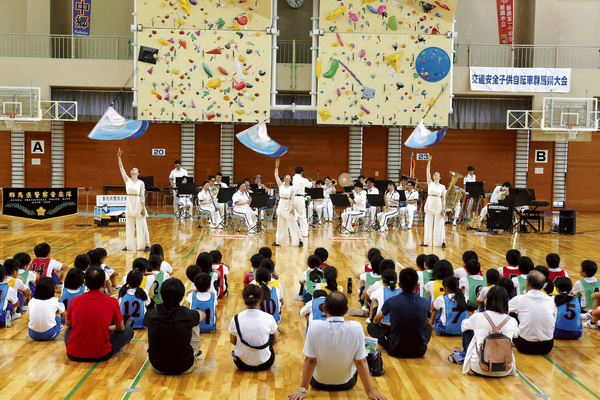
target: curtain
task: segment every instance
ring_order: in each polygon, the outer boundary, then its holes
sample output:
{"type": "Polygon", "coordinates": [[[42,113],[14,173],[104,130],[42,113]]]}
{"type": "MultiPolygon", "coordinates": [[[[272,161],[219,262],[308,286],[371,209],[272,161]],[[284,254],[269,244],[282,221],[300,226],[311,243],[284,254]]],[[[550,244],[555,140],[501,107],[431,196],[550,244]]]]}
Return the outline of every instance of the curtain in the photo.
{"type": "Polygon", "coordinates": [[[97,122],[102,116],[114,100],[113,108],[125,118],[135,119],[134,109],[132,105],[133,101],[133,93],[130,91],[92,91],[74,90],[52,89],[51,100],[72,101],[77,101],[78,113],[78,121],[83,122],[97,122]]]}
{"type": "Polygon", "coordinates": [[[454,113],[449,115],[449,127],[453,129],[471,129],[494,130],[506,130],[507,110],[531,110],[531,99],[488,99],[466,98],[453,98],[453,105],[454,113]]]}

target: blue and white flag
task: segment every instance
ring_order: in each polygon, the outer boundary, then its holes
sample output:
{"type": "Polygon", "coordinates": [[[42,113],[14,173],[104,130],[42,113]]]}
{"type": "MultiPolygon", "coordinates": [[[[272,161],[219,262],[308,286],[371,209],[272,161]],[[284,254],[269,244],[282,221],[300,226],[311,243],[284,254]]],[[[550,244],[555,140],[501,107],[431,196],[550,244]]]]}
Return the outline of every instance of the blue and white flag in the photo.
{"type": "Polygon", "coordinates": [[[113,109],[110,105],[107,110],[88,136],[88,138],[98,140],[120,140],[138,138],[144,134],[148,127],[148,121],[132,120],[123,117],[113,109]]]}
{"type": "Polygon", "coordinates": [[[247,147],[260,154],[272,157],[279,157],[287,152],[288,148],[280,145],[268,136],[265,121],[253,126],[236,135],[239,141],[247,147]]]}
{"type": "Polygon", "coordinates": [[[429,147],[439,143],[444,136],[446,132],[447,128],[437,131],[431,131],[426,128],[423,123],[423,120],[421,120],[410,136],[405,142],[404,145],[409,148],[420,149],[429,147]]]}

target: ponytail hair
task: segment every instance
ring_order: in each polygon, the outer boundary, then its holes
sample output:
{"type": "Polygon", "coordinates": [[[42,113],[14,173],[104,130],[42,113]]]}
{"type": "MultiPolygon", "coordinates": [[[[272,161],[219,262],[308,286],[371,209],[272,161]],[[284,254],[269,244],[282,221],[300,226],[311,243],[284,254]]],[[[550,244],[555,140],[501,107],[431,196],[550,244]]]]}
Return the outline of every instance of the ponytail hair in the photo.
{"type": "Polygon", "coordinates": [[[457,310],[459,314],[467,310],[467,304],[464,295],[462,291],[459,287],[459,280],[453,276],[449,276],[451,277],[446,277],[443,281],[444,288],[447,288],[449,293],[454,295],[455,300],[457,303],[457,310]]]}
{"type": "Polygon", "coordinates": [[[125,285],[123,285],[119,291],[118,297],[120,298],[124,297],[127,293],[128,289],[136,289],[135,296],[143,301],[147,301],[148,297],[146,293],[140,286],[142,282],[143,278],[143,274],[138,270],[133,270],[128,273],[125,285]]]}
{"type": "Polygon", "coordinates": [[[398,283],[396,271],[392,269],[387,269],[383,271],[382,275],[382,279],[385,284],[391,289],[389,290],[395,291],[398,283]]]}
{"type": "Polygon", "coordinates": [[[309,274],[309,281],[316,284],[317,283],[321,283],[322,280],[324,275],[323,271],[318,268],[314,268],[309,274]]]}
{"type": "Polygon", "coordinates": [[[326,287],[329,291],[333,292],[338,290],[338,287],[336,279],[337,279],[337,269],[332,266],[328,266],[324,271],[324,277],[326,280],[326,287]]]}
{"type": "Polygon", "coordinates": [[[569,295],[572,289],[572,281],[567,277],[557,277],[554,282],[555,286],[560,293],[553,298],[557,307],[567,303],[573,295],[569,295]]]}
{"type": "Polygon", "coordinates": [[[256,284],[261,288],[262,296],[262,301],[267,301],[271,299],[271,292],[268,284],[271,278],[270,272],[264,267],[260,267],[257,271],[255,276],[256,284]]]}

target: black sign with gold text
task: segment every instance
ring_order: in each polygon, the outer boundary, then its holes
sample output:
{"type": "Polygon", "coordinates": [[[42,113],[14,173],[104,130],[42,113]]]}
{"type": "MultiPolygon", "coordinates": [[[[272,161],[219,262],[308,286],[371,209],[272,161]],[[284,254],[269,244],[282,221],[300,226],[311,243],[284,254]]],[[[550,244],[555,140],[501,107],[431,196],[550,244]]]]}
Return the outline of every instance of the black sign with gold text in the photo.
{"type": "Polygon", "coordinates": [[[3,201],[2,206],[2,215],[40,220],[53,218],[76,214],[78,211],[78,188],[4,188],[2,196],[3,201]]]}

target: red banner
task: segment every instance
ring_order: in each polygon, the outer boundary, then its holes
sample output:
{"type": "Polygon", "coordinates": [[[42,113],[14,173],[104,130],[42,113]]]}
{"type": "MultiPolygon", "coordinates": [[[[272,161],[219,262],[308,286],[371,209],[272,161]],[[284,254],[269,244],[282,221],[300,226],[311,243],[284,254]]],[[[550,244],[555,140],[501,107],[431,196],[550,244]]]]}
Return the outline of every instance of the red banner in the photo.
{"type": "Polygon", "coordinates": [[[514,44],[514,11],[513,0],[496,0],[497,4],[498,27],[499,29],[499,44],[506,44],[510,45],[514,44]]]}

